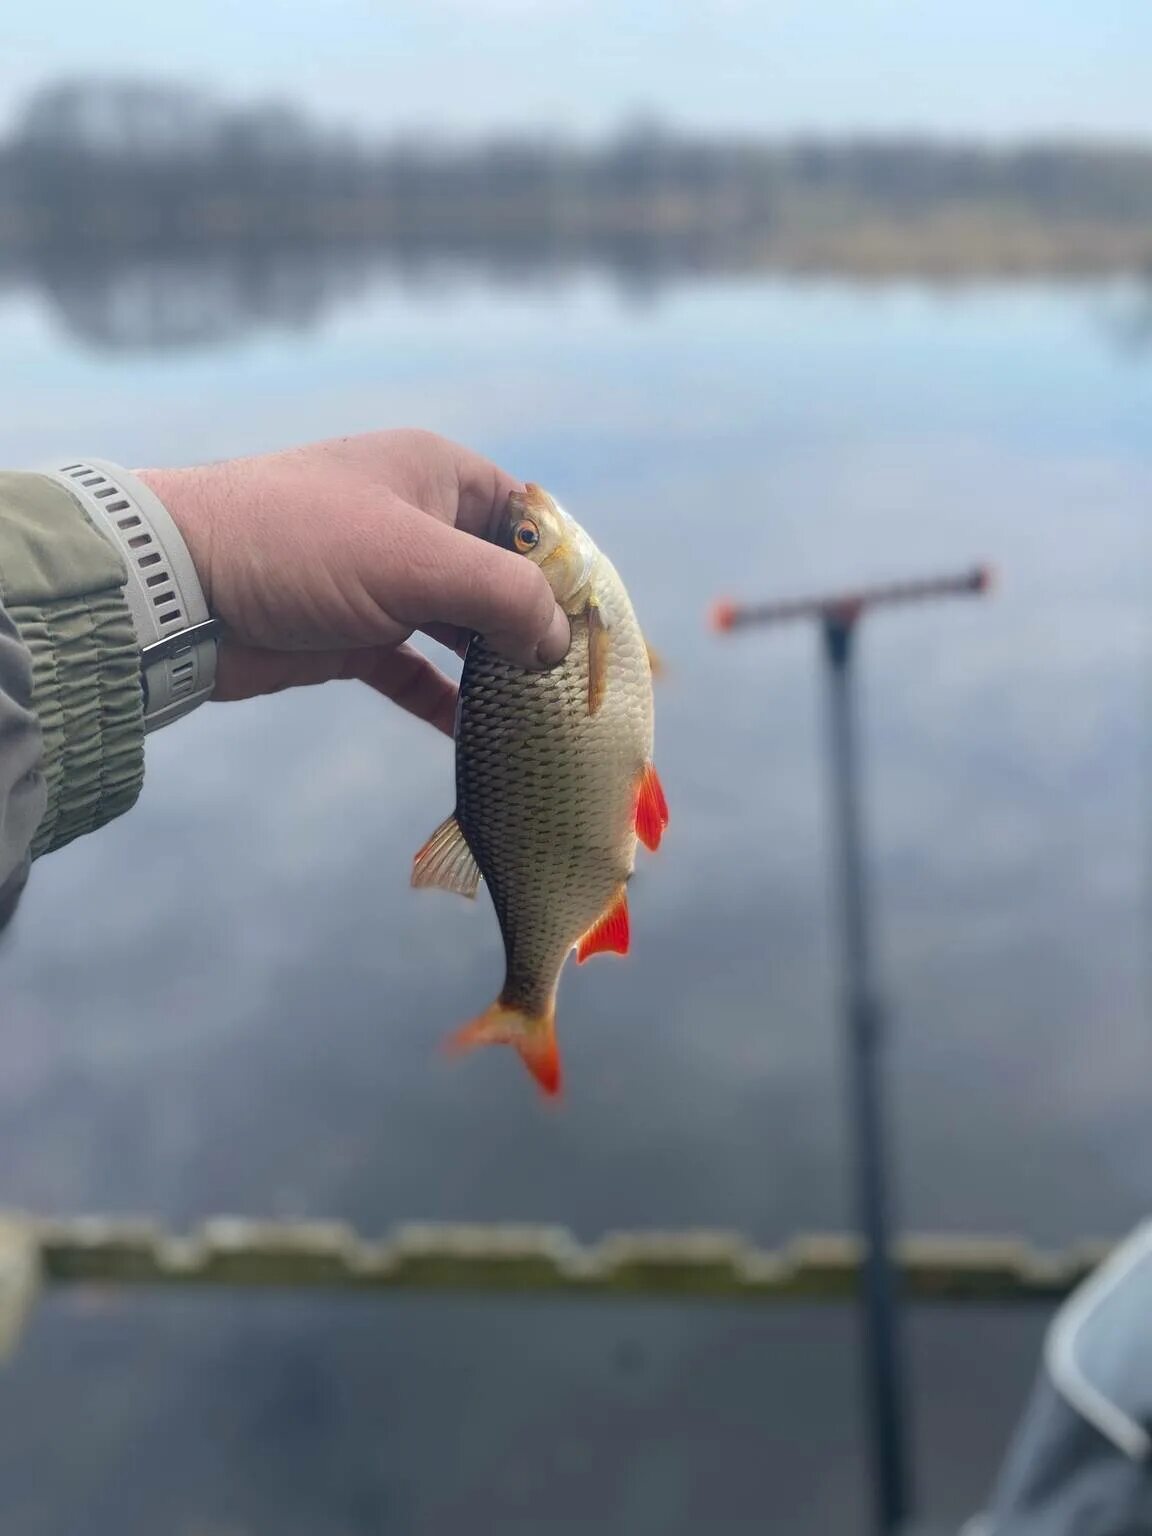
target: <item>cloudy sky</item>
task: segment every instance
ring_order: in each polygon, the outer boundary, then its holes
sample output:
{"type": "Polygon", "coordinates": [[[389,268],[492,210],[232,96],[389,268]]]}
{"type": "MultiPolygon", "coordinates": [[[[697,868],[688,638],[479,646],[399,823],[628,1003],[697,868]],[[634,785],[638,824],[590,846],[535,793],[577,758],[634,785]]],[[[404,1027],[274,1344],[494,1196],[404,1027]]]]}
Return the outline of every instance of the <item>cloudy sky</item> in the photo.
{"type": "Polygon", "coordinates": [[[47,76],[95,70],[190,77],[233,97],[289,94],[332,119],[380,125],[437,125],[450,130],[541,125],[591,133],[637,111],[701,125],[795,129],[922,129],[990,134],[1072,131],[1132,135],[1152,129],[1152,6],[1141,0],[889,0],[440,0],[202,0],[193,5],[159,6],[152,0],[47,0],[39,5],[6,8],[0,20],[0,126],[7,123],[29,91],[47,76]]]}

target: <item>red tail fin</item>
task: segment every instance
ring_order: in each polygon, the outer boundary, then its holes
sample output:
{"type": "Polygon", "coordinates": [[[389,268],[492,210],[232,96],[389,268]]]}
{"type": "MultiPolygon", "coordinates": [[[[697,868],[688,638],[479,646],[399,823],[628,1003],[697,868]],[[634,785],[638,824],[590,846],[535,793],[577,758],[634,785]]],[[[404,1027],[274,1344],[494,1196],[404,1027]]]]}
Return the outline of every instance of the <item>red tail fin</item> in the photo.
{"type": "Polygon", "coordinates": [[[538,1018],[497,1002],[457,1032],[445,1044],[450,1054],[459,1054],[487,1044],[507,1044],[513,1046],[544,1094],[550,1098],[558,1097],[561,1086],[561,1062],[555,1032],[554,1011],[538,1018]]]}

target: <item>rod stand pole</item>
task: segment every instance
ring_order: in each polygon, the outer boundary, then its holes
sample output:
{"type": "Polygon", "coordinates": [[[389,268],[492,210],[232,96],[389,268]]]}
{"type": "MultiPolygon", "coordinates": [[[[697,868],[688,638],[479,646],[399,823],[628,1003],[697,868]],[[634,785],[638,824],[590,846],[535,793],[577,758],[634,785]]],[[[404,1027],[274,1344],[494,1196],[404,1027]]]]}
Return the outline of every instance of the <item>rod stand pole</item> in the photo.
{"type": "Polygon", "coordinates": [[[890,1241],[890,1200],[882,1069],[885,1020],[874,985],[867,885],[865,880],[852,660],[860,610],[847,605],[823,616],[823,637],[829,684],[829,716],[835,864],[841,927],[846,1066],[857,1225],[864,1241],[860,1298],[863,1353],[863,1379],[874,1497],[874,1529],[878,1536],[897,1536],[909,1519],[911,1503],[898,1288],[890,1241]]]}

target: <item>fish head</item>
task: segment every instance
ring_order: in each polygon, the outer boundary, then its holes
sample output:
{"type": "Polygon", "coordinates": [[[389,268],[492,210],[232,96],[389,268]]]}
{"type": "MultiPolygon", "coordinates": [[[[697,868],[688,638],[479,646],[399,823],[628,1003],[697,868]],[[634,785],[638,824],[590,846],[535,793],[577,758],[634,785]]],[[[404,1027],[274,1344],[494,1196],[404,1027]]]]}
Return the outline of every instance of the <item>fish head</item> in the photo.
{"type": "Polygon", "coordinates": [[[589,536],[545,490],[529,483],[524,490],[510,493],[497,538],[498,544],[535,562],[545,575],[560,606],[570,613],[581,606],[594,570],[598,550],[589,536]]]}

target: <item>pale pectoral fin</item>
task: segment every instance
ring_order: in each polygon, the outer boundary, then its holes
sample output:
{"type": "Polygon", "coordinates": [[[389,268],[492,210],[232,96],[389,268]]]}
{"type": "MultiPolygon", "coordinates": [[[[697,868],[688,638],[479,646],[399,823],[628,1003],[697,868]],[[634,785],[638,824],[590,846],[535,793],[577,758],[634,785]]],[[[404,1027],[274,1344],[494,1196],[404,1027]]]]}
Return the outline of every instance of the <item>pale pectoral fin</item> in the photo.
{"type": "Polygon", "coordinates": [[[651,675],[654,680],[664,677],[666,673],[666,666],[658,652],[645,640],[645,647],[651,675]]]}
{"type": "Polygon", "coordinates": [[[600,607],[593,599],[589,599],[587,606],[589,672],[588,677],[588,715],[595,715],[602,705],[606,691],[608,678],[609,636],[600,607]]]}
{"type": "Polygon", "coordinates": [[[475,897],[481,874],[475,859],[453,814],[442,823],[415,856],[410,884],[416,887],[438,887],[457,892],[470,899],[475,897]]]}
{"type": "Polygon", "coordinates": [[[609,906],[593,926],[580,940],[576,948],[577,962],[582,963],[594,954],[608,952],[628,954],[630,941],[630,927],[625,884],[621,885],[609,906]]]}

